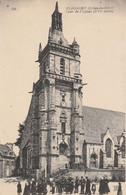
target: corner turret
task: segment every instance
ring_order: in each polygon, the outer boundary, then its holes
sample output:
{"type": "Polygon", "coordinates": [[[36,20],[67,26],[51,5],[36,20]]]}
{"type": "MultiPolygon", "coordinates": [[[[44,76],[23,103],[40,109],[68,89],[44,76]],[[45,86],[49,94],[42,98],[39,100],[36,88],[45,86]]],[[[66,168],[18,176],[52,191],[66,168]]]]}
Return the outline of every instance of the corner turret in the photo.
{"type": "Polygon", "coordinates": [[[75,49],[75,53],[78,54],[79,54],[79,46],[75,39],[75,37],[72,44],[72,48],[75,49]]]}

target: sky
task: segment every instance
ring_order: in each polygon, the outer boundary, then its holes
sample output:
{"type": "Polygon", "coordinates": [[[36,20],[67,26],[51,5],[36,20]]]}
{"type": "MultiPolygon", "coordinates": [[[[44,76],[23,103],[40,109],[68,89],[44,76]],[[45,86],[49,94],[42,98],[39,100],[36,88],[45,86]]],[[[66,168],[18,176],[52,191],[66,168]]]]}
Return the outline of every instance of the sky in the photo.
{"type": "MultiPolygon", "coordinates": [[[[126,49],[126,4],[124,0],[65,0],[63,1],[59,0],[59,10],[63,15],[63,32],[70,45],[73,41],[74,37],[80,46],[81,62],[81,73],[83,76],[83,82],[88,84],[84,86],[83,93],[83,105],[117,111],[125,112],[126,108],[126,57],[125,53],[126,49]],[[74,11],[80,7],[83,7],[84,12],[82,13],[74,11]],[[101,8],[101,12],[96,13],[96,7],[101,8]],[[109,12],[104,12],[108,9],[109,12]],[[85,12],[89,10],[92,12],[85,12]]],[[[47,43],[49,27],[51,26],[51,15],[54,10],[56,1],[52,0],[8,0],[3,1],[1,0],[0,3],[0,60],[0,143],[15,142],[18,136],[18,129],[19,123],[23,123],[27,115],[31,99],[32,83],[37,81],[39,77],[39,64],[35,62],[38,56],[38,47],[41,41],[43,49],[47,43]]]]}

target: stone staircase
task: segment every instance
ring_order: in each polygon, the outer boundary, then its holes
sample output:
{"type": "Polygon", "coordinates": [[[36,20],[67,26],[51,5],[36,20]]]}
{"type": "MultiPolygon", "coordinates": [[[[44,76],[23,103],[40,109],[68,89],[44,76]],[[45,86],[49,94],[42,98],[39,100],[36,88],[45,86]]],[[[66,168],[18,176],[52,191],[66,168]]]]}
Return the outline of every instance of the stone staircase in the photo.
{"type": "Polygon", "coordinates": [[[62,176],[65,176],[69,173],[69,169],[63,168],[65,167],[60,167],[60,168],[51,174],[51,178],[52,177],[58,178],[62,176]]]}

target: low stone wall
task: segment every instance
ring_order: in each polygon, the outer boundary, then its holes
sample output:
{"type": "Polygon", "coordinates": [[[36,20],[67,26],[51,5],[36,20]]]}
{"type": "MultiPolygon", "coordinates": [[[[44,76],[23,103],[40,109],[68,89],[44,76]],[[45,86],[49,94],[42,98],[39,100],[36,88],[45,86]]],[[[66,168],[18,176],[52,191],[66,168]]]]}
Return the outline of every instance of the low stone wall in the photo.
{"type": "MultiPolygon", "coordinates": [[[[125,181],[125,172],[124,168],[122,169],[90,169],[82,171],[78,170],[70,169],[59,169],[51,175],[53,176],[51,177],[59,177],[64,175],[64,176],[68,177],[70,176],[74,178],[77,176],[79,177],[77,178],[81,178],[81,176],[86,177],[86,175],[89,179],[97,182],[98,181],[105,176],[107,176],[108,179],[112,181],[125,181]]],[[[45,176],[45,173],[39,170],[40,169],[35,169],[33,170],[27,170],[26,176],[31,178],[33,177],[38,180],[40,178],[45,176]]]]}
{"type": "Polygon", "coordinates": [[[125,170],[123,169],[109,170],[111,169],[101,169],[97,170],[89,169],[91,170],[84,171],[70,170],[69,173],[66,174],[66,176],[70,176],[75,178],[77,175],[80,179],[81,176],[85,177],[87,176],[90,180],[94,180],[96,181],[101,180],[99,179],[105,176],[107,176],[108,179],[114,181],[125,181],[125,170]]]}
{"type": "Polygon", "coordinates": [[[112,170],[112,180],[115,181],[125,181],[126,177],[125,169],[119,169],[117,170],[112,170]]]}

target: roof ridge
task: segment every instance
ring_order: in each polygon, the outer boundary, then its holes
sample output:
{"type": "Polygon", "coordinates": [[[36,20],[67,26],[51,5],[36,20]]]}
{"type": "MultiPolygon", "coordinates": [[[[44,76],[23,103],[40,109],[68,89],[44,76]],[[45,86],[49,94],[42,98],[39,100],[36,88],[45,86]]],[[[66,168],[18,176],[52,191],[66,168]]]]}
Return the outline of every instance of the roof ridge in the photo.
{"type": "Polygon", "coordinates": [[[109,111],[113,112],[126,114],[126,113],[121,111],[113,110],[102,108],[89,106],[82,105],[83,109],[84,107],[89,108],[96,109],[105,111],[109,111]]]}

